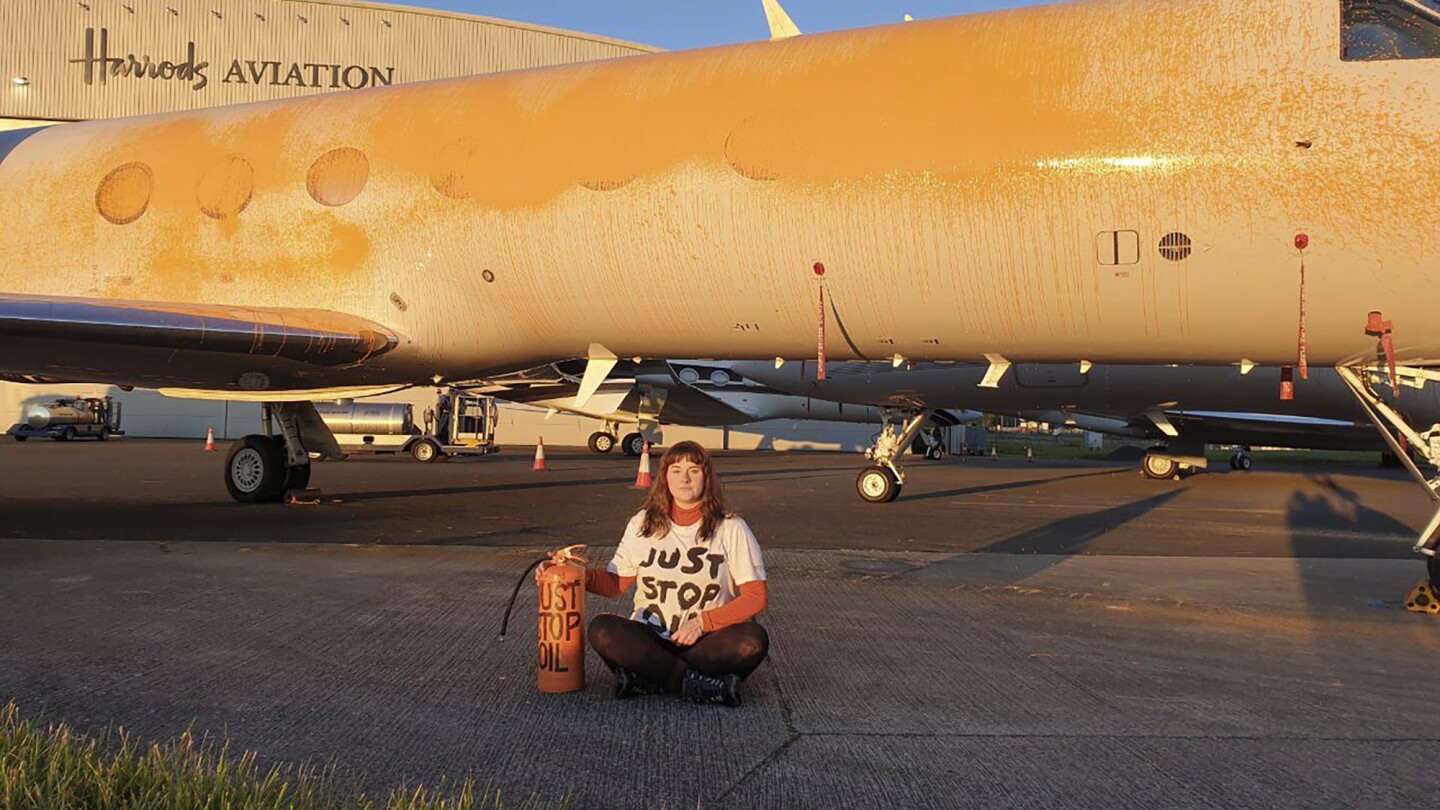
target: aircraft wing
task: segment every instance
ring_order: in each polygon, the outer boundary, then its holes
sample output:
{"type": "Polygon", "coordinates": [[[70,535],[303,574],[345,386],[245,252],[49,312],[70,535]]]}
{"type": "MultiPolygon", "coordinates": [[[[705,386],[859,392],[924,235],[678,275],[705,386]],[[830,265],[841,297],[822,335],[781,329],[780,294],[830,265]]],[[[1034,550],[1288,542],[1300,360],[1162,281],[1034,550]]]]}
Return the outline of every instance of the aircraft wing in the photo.
{"type": "Polygon", "coordinates": [[[0,294],[0,352],[11,380],[26,377],[161,388],[191,388],[221,392],[308,390],[393,383],[375,363],[399,344],[399,337],[382,326],[358,317],[326,310],[229,306],[0,294]]]}
{"type": "MultiPolygon", "coordinates": [[[[1179,433],[1174,439],[1188,445],[1208,444],[1239,445],[1341,450],[1383,450],[1383,441],[1368,422],[1277,414],[1197,411],[1168,409],[1163,412],[1179,433]]],[[[1167,437],[1144,415],[1084,413],[1064,413],[1057,411],[1021,411],[1014,414],[1025,418],[1073,426],[1108,434],[1166,441],[1167,437]]]]}

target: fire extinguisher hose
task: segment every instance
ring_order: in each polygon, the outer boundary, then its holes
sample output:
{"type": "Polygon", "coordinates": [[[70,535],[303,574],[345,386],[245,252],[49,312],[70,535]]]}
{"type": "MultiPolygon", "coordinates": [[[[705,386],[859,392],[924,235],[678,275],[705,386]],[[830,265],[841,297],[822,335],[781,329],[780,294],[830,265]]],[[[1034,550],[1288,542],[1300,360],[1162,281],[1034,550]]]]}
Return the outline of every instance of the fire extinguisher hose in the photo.
{"type": "Polygon", "coordinates": [[[529,577],[530,573],[543,562],[551,559],[551,555],[547,554],[534,561],[526,568],[517,582],[513,590],[505,611],[499,637],[503,641],[506,635],[509,619],[515,602],[521,587],[529,577]]]}

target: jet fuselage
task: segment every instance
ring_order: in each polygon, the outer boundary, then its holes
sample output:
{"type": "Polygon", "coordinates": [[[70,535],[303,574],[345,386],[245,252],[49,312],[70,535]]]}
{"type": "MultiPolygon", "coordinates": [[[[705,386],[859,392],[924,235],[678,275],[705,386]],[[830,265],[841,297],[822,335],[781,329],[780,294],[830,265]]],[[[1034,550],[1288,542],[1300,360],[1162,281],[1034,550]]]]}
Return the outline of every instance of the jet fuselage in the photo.
{"type": "MultiPolygon", "coordinates": [[[[468,378],[587,354],[595,344],[621,357],[814,358],[823,283],[826,351],[830,359],[980,360],[987,352],[1018,361],[1122,363],[1294,363],[1298,356],[1303,263],[1307,360],[1328,365],[1373,355],[1376,340],[1362,331],[1372,309],[1394,323],[1398,359],[1422,365],[1440,358],[1440,323],[1431,307],[1440,251],[1432,210],[1440,194],[1440,67],[1434,59],[1342,60],[1341,0],[1102,0],[217,109],[52,127],[21,140],[0,162],[0,293],[323,310],[376,323],[399,339],[395,349],[355,365],[273,380],[276,388],[468,378]]],[[[44,349],[26,343],[0,355],[0,371],[118,381],[101,350],[87,369],[48,367],[44,349]]],[[[214,389],[234,388],[241,369],[216,366],[214,389]]]]}

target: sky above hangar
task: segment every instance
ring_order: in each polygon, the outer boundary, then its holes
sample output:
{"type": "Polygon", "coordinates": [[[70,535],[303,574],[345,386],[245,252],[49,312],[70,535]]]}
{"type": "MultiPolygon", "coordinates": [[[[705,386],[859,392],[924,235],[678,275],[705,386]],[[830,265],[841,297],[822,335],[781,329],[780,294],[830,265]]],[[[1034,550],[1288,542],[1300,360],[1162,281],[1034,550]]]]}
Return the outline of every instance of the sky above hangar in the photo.
{"type": "MultiPolygon", "coordinates": [[[[526,22],[586,32],[673,49],[690,48],[768,38],[768,30],[760,0],[394,0],[403,3],[526,22]]],[[[1054,0],[782,0],[782,4],[802,31],[809,33],[901,21],[907,12],[917,19],[956,15],[992,9],[1041,4],[1054,0]]]]}

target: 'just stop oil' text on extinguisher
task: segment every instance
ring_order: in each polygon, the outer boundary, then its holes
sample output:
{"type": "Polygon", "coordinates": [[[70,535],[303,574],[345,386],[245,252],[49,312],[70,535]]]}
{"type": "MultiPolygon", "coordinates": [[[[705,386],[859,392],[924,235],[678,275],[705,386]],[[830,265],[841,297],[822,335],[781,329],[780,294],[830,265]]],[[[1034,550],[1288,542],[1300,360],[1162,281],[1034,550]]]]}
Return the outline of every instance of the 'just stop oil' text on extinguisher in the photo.
{"type": "Polygon", "coordinates": [[[586,547],[582,544],[569,546],[550,553],[529,565],[515,587],[505,613],[500,635],[504,639],[511,611],[519,591],[532,570],[546,561],[553,563],[538,575],[538,689],[546,694],[576,691],[584,688],[585,651],[584,632],[585,570],[588,560],[577,553],[586,547]]]}

